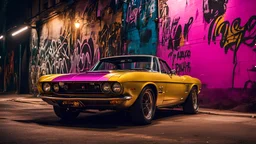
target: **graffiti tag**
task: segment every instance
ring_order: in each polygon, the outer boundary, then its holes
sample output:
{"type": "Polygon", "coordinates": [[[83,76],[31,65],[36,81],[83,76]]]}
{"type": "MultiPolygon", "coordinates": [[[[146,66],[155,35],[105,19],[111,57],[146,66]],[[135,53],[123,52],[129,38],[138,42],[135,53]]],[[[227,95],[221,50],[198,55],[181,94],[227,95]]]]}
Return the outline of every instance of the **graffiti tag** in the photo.
{"type": "Polygon", "coordinates": [[[181,24],[179,24],[180,18],[174,18],[171,23],[171,19],[169,17],[165,19],[162,26],[162,39],[160,42],[163,46],[167,44],[166,43],[167,41],[168,45],[167,49],[170,50],[169,57],[173,55],[173,52],[179,50],[180,47],[184,45],[186,39],[187,41],[188,39],[188,34],[190,29],[193,22],[193,17],[190,17],[190,18],[186,24],[184,24],[184,28],[183,29],[181,24]]]}
{"type": "Polygon", "coordinates": [[[224,14],[226,11],[228,0],[203,0],[203,8],[204,20],[208,23],[212,22],[210,21],[217,17],[224,14]]]}
{"type": "Polygon", "coordinates": [[[213,21],[210,26],[208,34],[208,43],[209,45],[211,41],[215,42],[217,41],[217,37],[221,36],[220,43],[220,47],[225,49],[224,50],[226,54],[229,50],[234,51],[233,63],[236,63],[236,55],[239,48],[242,43],[250,47],[254,47],[254,45],[256,42],[256,28],[255,30],[256,22],[256,15],[255,15],[250,17],[250,18],[244,26],[241,26],[241,18],[237,18],[231,23],[228,21],[224,21],[224,16],[220,16],[213,21]]]}
{"type": "Polygon", "coordinates": [[[182,72],[190,72],[191,70],[190,62],[183,61],[185,62],[177,63],[176,62],[175,67],[176,71],[178,74],[182,72]]]}

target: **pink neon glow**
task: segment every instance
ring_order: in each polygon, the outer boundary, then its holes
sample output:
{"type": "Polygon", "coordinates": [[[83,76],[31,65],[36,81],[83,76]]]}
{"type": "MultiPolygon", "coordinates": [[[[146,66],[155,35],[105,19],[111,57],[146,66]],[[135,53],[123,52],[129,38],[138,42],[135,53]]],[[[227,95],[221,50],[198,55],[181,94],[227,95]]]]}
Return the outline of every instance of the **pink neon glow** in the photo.
{"type": "Polygon", "coordinates": [[[71,74],[60,76],[54,79],[53,82],[69,81],[75,81],[73,82],[84,81],[106,81],[109,79],[103,76],[107,76],[105,75],[109,73],[102,73],[104,72],[98,73],[100,72],[91,73],[91,72],[89,73],[83,73],[71,74]]]}
{"type": "MultiPolygon", "coordinates": [[[[203,0],[195,0],[195,1],[186,3],[186,1],[168,0],[167,4],[169,8],[169,15],[161,18],[159,21],[159,39],[157,51],[157,55],[167,61],[169,65],[173,68],[178,64],[185,67],[188,66],[192,69],[179,73],[182,74],[187,74],[199,78],[203,84],[206,84],[208,88],[230,88],[232,85],[232,78],[234,66],[233,60],[234,58],[234,50],[229,49],[227,53],[225,53],[225,49],[220,47],[221,36],[218,36],[215,44],[212,40],[208,45],[208,35],[210,24],[205,21],[202,8],[203,4],[203,0]],[[164,29],[168,24],[169,19],[170,25],[178,19],[182,29],[180,40],[185,39],[183,43],[181,42],[179,47],[173,50],[172,56],[170,56],[172,51],[171,47],[168,49],[169,36],[175,37],[175,32],[164,29]],[[185,25],[192,16],[193,18],[193,22],[189,29],[188,36],[188,40],[186,40],[183,35],[185,25]],[[177,58],[181,53],[182,50],[182,58],[177,58]],[[167,37],[167,42],[162,41],[167,37]],[[174,58],[174,54],[177,56],[174,58]]],[[[256,61],[256,54],[253,50],[253,48],[241,43],[238,49],[236,57],[237,59],[237,63],[235,68],[234,87],[238,88],[242,88],[247,80],[256,80],[256,73],[248,72],[247,69],[250,69],[252,65],[255,65],[256,61]]],[[[256,1],[250,1],[246,2],[242,0],[234,0],[228,1],[226,13],[223,18],[224,21],[228,21],[231,26],[234,19],[240,18],[241,22],[240,26],[243,27],[251,17],[255,16],[255,9],[256,1]]],[[[246,31],[245,36],[250,35],[250,32],[246,31]]],[[[237,37],[232,37],[231,40],[236,40],[237,37]]],[[[251,32],[255,31],[256,27],[255,26],[251,32]]],[[[239,31],[235,32],[239,34],[239,31]]]]}

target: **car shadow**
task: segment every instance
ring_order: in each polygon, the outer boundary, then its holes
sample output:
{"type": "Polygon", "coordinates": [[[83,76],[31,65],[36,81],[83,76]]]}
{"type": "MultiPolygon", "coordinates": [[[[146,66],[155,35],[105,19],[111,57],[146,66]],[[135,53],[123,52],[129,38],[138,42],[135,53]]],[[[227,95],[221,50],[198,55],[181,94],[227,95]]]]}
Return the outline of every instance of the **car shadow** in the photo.
{"type": "Polygon", "coordinates": [[[103,131],[128,129],[134,127],[146,127],[154,125],[166,119],[171,120],[175,120],[178,118],[185,116],[183,112],[181,110],[163,109],[158,109],[156,112],[155,117],[151,124],[149,125],[141,125],[143,126],[133,124],[128,114],[127,113],[111,111],[104,112],[86,111],[85,113],[81,113],[77,119],[70,121],[65,121],[61,120],[52,113],[51,114],[47,113],[48,117],[38,117],[41,114],[37,112],[37,117],[34,119],[22,120],[15,120],[13,121],[24,123],[34,123],[45,126],[59,127],[70,128],[86,129],[98,131],[103,131]]]}

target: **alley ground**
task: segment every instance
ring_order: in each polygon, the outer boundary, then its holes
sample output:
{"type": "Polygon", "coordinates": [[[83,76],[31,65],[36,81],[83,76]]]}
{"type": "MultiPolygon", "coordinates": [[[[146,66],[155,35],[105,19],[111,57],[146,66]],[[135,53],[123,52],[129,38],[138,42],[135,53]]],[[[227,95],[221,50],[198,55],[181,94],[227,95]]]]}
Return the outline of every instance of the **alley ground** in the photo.
{"type": "Polygon", "coordinates": [[[151,125],[143,126],[134,126],[126,117],[121,114],[110,111],[105,112],[89,111],[80,115],[77,120],[68,123],[59,120],[52,111],[52,107],[43,102],[38,99],[27,101],[19,101],[19,95],[12,98],[5,96],[0,97],[0,143],[8,143],[13,144],[17,143],[21,144],[36,143],[79,143],[88,144],[92,143],[109,144],[113,144],[117,143],[124,144],[133,144],[137,143],[142,144],[158,144],[169,143],[196,144],[256,144],[256,119],[245,116],[218,115],[202,113],[195,115],[186,115],[182,113],[182,111],[177,110],[163,109],[157,112],[156,118],[151,125]]]}

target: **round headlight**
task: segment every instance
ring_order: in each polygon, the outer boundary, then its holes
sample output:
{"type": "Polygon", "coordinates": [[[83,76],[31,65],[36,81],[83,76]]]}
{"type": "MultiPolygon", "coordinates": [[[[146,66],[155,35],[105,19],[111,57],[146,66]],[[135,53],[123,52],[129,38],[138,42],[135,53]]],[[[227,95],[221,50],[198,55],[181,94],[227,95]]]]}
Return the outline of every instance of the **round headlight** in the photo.
{"type": "Polygon", "coordinates": [[[114,83],[112,87],[113,92],[118,93],[122,92],[121,91],[121,87],[120,83],[114,83]]]}
{"type": "Polygon", "coordinates": [[[54,84],[53,88],[55,92],[58,92],[59,90],[59,85],[58,84],[54,84]]]}
{"type": "Polygon", "coordinates": [[[104,92],[110,92],[111,91],[111,87],[109,83],[104,83],[102,86],[103,93],[104,92]]]}
{"type": "Polygon", "coordinates": [[[51,89],[51,85],[48,83],[44,83],[43,85],[43,89],[45,92],[49,92],[51,89]]]}

